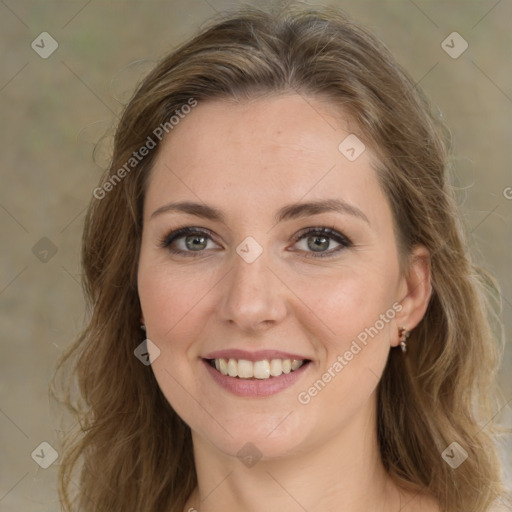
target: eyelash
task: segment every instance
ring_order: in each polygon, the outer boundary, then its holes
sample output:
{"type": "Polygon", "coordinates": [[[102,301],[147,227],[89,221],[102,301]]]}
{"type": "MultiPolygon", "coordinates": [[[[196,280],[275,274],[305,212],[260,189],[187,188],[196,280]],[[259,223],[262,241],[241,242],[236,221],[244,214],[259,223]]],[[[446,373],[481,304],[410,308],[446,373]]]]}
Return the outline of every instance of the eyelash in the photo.
{"type": "MultiPolygon", "coordinates": [[[[313,251],[305,253],[305,257],[317,259],[318,258],[326,258],[331,257],[342,250],[354,246],[348,237],[330,228],[322,227],[314,227],[312,228],[306,228],[298,232],[293,238],[293,242],[296,243],[304,238],[315,236],[324,236],[340,244],[337,248],[324,252],[320,252],[316,253],[313,251]]],[[[190,227],[185,227],[174,230],[163,237],[159,242],[160,247],[166,249],[173,254],[183,255],[189,257],[199,257],[203,251],[185,251],[171,248],[171,244],[177,240],[186,236],[199,235],[205,235],[212,239],[213,233],[209,230],[204,228],[190,227]]]]}

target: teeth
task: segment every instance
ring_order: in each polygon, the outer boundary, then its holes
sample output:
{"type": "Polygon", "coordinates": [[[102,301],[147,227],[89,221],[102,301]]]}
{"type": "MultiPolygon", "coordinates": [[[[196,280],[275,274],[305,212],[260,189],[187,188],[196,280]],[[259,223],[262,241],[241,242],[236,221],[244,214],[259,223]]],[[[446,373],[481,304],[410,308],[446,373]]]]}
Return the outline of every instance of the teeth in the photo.
{"type": "Polygon", "coordinates": [[[304,364],[304,360],[278,359],[267,360],[267,359],[254,362],[242,359],[238,360],[231,358],[228,360],[223,358],[214,360],[215,368],[224,375],[246,379],[254,378],[259,379],[268,379],[272,377],[277,377],[284,373],[287,374],[298,369],[304,364]]]}
{"type": "Polygon", "coordinates": [[[227,367],[228,365],[226,360],[224,359],[219,359],[221,360],[215,360],[217,364],[217,361],[219,362],[220,370],[220,372],[224,375],[228,375],[228,371],[227,367]]]}
{"type": "Polygon", "coordinates": [[[227,366],[228,375],[232,377],[236,377],[238,374],[238,366],[237,361],[233,359],[229,359],[227,366]]]}
{"type": "Polygon", "coordinates": [[[298,360],[292,360],[291,363],[291,371],[297,370],[301,365],[302,367],[303,361],[299,360],[298,360]]]}
{"type": "Polygon", "coordinates": [[[282,364],[281,360],[277,359],[274,359],[270,361],[270,375],[275,376],[273,377],[281,375],[282,371],[282,364]]]}
{"type": "MultiPolygon", "coordinates": [[[[239,360],[238,363],[238,370],[237,375],[241,378],[252,378],[253,376],[253,364],[251,361],[245,360],[239,360]]],[[[231,360],[229,361],[234,361],[235,365],[236,364],[236,360],[231,360]]]]}
{"type": "MultiPolygon", "coordinates": [[[[258,379],[268,379],[270,376],[270,365],[268,360],[263,360],[261,361],[257,361],[252,364],[254,377],[258,379]]],[[[252,362],[248,361],[249,365],[252,362]]]]}

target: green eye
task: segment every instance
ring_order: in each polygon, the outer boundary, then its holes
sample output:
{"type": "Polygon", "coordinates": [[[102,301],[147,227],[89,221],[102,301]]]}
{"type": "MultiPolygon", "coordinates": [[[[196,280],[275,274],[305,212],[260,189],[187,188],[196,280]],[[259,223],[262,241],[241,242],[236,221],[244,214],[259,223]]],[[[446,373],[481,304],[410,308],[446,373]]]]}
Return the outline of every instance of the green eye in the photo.
{"type": "Polygon", "coordinates": [[[194,255],[190,253],[198,254],[209,248],[209,244],[212,244],[218,247],[212,239],[210,231],[200,228],[185,227],[174,231],[170,233],[160,242],[160,246],[167,249],[171,252],[177,254],[194,255]]]}
{"type": "Polygon", "coordinates": [[[300,251],[304,252],[305,256],[314,258],[331,256],[339,252],[344,249],[353,246],[352,242],[345,236],[340,233],[329,228],[321,227],[317,228],[310,228],[298,234],[295,239],[296,241],[295,247],[300,251]]]}
{"type": "Polygon", "coordinates": [[[312,237],[308,237],[307,242],[308,248],[315,252],[320,252],[328,249],[330,244],[330,238],[323,236],[316,236],[312,237]]]}
{"type": "Polygon", "coordinates": [[[199,251],[207,247],[207,237],[203,235],[191,235],[183,237],[185,241],[185,245],[189,250],[194,251],[199,251]]]}

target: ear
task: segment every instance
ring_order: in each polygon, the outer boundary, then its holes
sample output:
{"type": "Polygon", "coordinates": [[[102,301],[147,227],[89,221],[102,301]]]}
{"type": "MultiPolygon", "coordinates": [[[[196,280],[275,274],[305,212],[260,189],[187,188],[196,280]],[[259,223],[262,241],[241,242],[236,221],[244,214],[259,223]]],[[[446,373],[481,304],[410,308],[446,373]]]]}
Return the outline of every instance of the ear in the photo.
{"type": "MultiPolygon", "coordinates": [[[[424,316],[426,311],[432,294],[430,253],[423,245],[418,245],[413,248],[408,260],[408,265],[402,277],[398,288],[399,292],[398,301],[402,307],[395,317],[398,327],[404,327],[409,331],[415,328],[420,322],[424,316]]],[[[396,340],[393,340],[392,345],[396,347],[399,343],[398,335],[396,340]]]]}

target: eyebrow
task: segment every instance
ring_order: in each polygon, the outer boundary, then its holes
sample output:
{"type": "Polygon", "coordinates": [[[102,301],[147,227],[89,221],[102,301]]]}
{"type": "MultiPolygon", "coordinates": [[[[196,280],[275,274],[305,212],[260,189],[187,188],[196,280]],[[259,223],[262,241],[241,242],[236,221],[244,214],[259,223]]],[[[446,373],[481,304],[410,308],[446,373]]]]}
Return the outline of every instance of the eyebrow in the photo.
{"type": "MultiPolygon", "coordinates": [[[[370,222],[362,210],[351,204],[339,199],[328,199],[322,200],[291,204],[283,207],[276,213],[275,218],[276,223],[288,220],[329,212],[333,212],[350,215],[364,221],[370,226],[370,222]]],[[[188,201],[169,203],[162,206],[155,210],[151,215],[150,219],[167,212],[180,212],[215,221],[225,223],[225,218],[222,212],[217,208],[205,204],[188,201]]]]}

